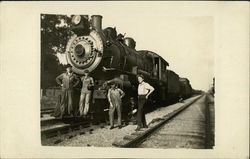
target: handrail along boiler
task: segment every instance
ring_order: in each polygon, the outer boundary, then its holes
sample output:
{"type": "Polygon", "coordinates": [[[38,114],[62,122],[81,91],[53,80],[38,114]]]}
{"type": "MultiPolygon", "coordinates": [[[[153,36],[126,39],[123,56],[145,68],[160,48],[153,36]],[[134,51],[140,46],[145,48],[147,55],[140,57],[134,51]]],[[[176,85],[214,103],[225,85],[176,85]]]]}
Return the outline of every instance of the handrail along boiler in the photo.
{"type": "Polygon", "coordinates": [[[74,72],[79,75],[83,74],[85,70],[89,70],[90,74],[95,79],[95,86],[93,92],[93,99],[91,104],[92,110],[97,114],[102,113],[105,108],[107,108],[107,91],[104,85],[109,81],[115,80],[119,85],[125,91],[126,95],[123,101],[124,112],[127,113],[130,111],[130,104],[135,102],[130,100],[136,100],[137,96],[137,88],[138,84],[136,76],[138,74],[143,74],[147,82],[148,82],[156,89],[150,98],[152,108],[157,105],[170,101],[172,102],[177,101],[180,95],[181,87],[178,75],[172,71],[167,70],[168,62],[164,60],[160,55],[148,50],[142,50],[138,51],[135,49],[136,43],[134,39],[129,37],[125,37],[121,34],[117,34],[116,28],[108,27],[102,30],[102,16],[98,15],[92,15],[90,19],[88,15],[75,15],[72,19],[72,24],[71,31],[75,32],[68,42],[66,52],[68,64],[71,64],[74,72]]]}

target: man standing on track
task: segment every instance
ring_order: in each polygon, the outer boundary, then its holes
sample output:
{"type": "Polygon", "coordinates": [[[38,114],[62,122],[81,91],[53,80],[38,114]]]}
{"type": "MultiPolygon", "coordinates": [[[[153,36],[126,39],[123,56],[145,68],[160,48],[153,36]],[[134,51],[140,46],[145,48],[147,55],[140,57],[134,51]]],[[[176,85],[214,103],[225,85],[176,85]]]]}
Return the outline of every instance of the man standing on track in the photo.
{"type": "Polygon", "coordinates": [[[144,107],[150,94],[154,91],[154,88],[150,85],[148,83],[144,82],[144,77],[143,75],[139,75],[137,76],[139,84],[138,87],[138,103],[137,120],[137,125],[136,131],[140,130],[142,128],[147,128],[147,124],[146,123],[144,107]]]}
{"type": "Polygon", "coordinates": [[[77,86],[79,82],[79,79],[75,76],[77,75],[73,74],[72,69],[70,65],[67,65],[66,72],[67,73],[63,73],[56,78],[56,82],[62,87],[62,91],[60,103],[59,102],[60,108],[60,113],[56,113],[55,111],[55,114],[60,114],[60,118],[62,118],[65,113],[65,109],[67,108],[68,114],[71,116],[73,116],[73,105],[72,101],[73,95],[73,87],[77,86]]]}
{"type": "Polygon", "coordinates": [[[80,98],[79,105],[80,116],[84,116],[85,119],[87,114],[88,114],[90,101],[91,97],[92,89],[94,85],[94,81],[92,77],[89,76],[89,71],[87,70],[84,71],[84,75],[82,78],[81,76],[82,86],[80,98]]]}
{"type": "Polygon", "coordinates": [[[109,111],[110,127],[110,129],[113,129],[114,127],[114,114],[115,110],[117,111],[118,119],[118,128],[121,129],[122,127],[121,120],[122,122],[122,99],[125,95],[125,94],[122,90],[118,88],[116,83],[115,82],[111,82],[111,87],[108,91],[108,100],[110,104],[109,111]]]}

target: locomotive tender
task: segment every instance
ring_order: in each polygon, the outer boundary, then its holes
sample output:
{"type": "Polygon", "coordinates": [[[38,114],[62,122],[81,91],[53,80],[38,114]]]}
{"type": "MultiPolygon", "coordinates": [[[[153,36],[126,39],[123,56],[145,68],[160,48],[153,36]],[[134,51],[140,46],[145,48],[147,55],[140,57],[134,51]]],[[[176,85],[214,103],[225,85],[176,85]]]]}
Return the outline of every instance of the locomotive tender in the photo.
{"type": "Polygon", "coordinates": [[[72,19],[72,25],[71,30],[75,34],[69,39],[66,50],[67,61],[71,65],[74,72],[81,76],[85,70],[89,70],[91,76],[94,78],[95,84],[93,92],[92,101],[90,107],[96,114],[103,112],[104,109],[108,107],[107,98],[107,87],[105,88],[106,84],[111,81],[116,81],[126,94],[125,98],[123,100],[123,112],[129,112],[131,109],[131,103],[136,103],[137,95],[137,88],[138,84],[136,74],[140,74],[144,75],[146,81],[150,83],[155,89],[153,93],[150,97],[150,108],[153,109],[156,105],[160,105],[167,102],[173,102],[178,101],[179,97],[182,96],[187,98],[191,95],[192,89],[189,82],[185,82],[174,72],[167,69],[168,63],[160,56],[152,51],[144,50],[137,51],[135,48],[136,44],[135,40],[129,37],[124,37],[120,34],[117,35],[116,28],[109,27],[102,30],[102,16],[98,15],[92,15],[90,20],[88,15],[75,15],[72,19]]]}

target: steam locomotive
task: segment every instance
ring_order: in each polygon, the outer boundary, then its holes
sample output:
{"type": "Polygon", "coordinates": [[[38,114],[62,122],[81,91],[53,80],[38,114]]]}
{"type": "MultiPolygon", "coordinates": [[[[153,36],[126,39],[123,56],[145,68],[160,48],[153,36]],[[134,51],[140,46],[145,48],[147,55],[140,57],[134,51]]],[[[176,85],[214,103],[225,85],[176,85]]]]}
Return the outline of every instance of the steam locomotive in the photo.
{"type": "MultiPolygon", "coordinates": [[[[179,77],[175,72],[167,69],[169,63],[156,53],[148,50],[135,50],[136,42],[133,38],[125,37],[121,34],[117,34],[116,28],[108,27],[102,30],[102,16],[98,15],[92,15],[90,19],[88,15],[76,15],[72,17],[72,25],[70,29],[74,33],[67,43],[66,54],[68,63],[72,66],[73,71],[80,76],[83,75],[85,70],[88,70],[93,78],[95,83],[90,107],[90,111],[94,114],[95,117],[102,116],[103,111],[108,108],[107,95],[107,84],[112,81],[116,81],[126,94],[123,100],[123,113],[128,114],[136,107],[137,93],[137,88],[138,84],[137,79],[137,75],[140,74],[144,75],[146,81],[152,85],[156,90],[149,96],[148,111],[153,110],[157,106],[178,101],[181,98],[187,98],[191,96],[192,92],[192,88],[188,79],[179,77]]],[[[79,99],[75,99],[77,105],[79,100],[79,99]]],[[[75,95],[76,98],[80,95],[75,95]]]]}

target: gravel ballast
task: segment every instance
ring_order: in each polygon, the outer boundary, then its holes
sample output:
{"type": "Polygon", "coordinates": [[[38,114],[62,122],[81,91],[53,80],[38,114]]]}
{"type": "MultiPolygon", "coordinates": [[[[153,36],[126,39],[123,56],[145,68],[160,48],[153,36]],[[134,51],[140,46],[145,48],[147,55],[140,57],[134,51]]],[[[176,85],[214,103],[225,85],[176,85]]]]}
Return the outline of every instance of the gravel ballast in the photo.
{"type": "MultiPolygon", "coordinates": [[[[138,125],[128,125],[124,127],[121,129],[115,128],[111,130],[110,130],[108,125],[102,127],[98,128],[97,128],[90,132],[87,132],[81,135],[78,135],[74,137],[69,139],[65,139],[61,142],[54,145],[63,146],[72,146],[91,147],[91,146],[98,147],[112,147],[112,142],[122,140],[124,136],[129,135],[132,133],[134,133],[137,126],[138,125]]],[[[192,97],[190,98],[185,100],[181,103],[178,103],[164,107],[159,108],[156,110],[147,114],[146,115],[146,120],[148,125],[153,119],[160,118],[167,114],[172,112],[195,98],[196,97],[192,97]]]]}

